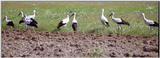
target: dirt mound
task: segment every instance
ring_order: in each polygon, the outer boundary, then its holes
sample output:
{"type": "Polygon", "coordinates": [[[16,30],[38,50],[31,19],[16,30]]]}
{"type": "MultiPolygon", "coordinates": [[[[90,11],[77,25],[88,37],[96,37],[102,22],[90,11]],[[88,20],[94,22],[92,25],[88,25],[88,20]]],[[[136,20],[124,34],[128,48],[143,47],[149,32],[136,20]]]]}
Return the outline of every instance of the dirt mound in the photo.
{"type": "Polygon", "coordinates": [[[157,57],[158,55],[158,37],[155,36],[151,37],[133,36],[128,36],[130,35],[124,36],[112,35],[100,35],[89,33],[74,33],[66,32],[68,33],[52,32],[38,32],[20,31],[16,31],[12,32],[6,31],[2,31],[2,56],[5,57],[60,57],[58,56],[64,57],[62,56],[68,57],[72,56],[81,57],[93,57],[95,56],[100,57],[98,56],[105,57],[126,57],[130,56],[131,57],[153,57],[151,56],[157,57]]]}

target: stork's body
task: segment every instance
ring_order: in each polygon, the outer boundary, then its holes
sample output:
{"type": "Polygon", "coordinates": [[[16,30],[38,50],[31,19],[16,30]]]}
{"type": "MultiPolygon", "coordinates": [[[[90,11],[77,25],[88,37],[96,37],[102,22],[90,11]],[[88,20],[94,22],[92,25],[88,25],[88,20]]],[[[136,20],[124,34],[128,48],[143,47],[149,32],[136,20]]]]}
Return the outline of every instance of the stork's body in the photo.
{"type": "Polygon", "coordinates": [[[104,13],[104,9],[102,9],[101,19],[101,23],[105,26],[109,26],[108,20],[105,16],[104,13]]]}
{"type": "Polygon", "coordinates": [[[78,23],[76,19],[76,13],[74,13],[74,16],[72,22],[72,29],[75,31],[77,31],[77,23],[78,23]]]}
{"type": "Polygon", "coordinates": [[[159,27],[159,23],[156,22],[152,20],[146,18],[144,13],[142,13],[145,24],[149,26],[150,28],[153,27],[159,27]]]}
{"type": "Polygon", "coordinates": [[[38,28],[37,23],[38,22],[34,20],[34,19],[27,16],[24,18],[24,23],[27,25],[37,28],[38,28]]]}
{"type": "Polygon", "coordinates": [[[36,10],[33,10],[33,15],[28,15],[28,19],[29,18],[35,19],[36,14],[36,10]]]}
{"type": "Polygon", "coordinates": [[[69,15],[67,15],[67,17],[61,21],[59,23],[57,27],[57,29],[59,29],[64,26],[67,26],[67,24],[69,21],[69,15]]]}

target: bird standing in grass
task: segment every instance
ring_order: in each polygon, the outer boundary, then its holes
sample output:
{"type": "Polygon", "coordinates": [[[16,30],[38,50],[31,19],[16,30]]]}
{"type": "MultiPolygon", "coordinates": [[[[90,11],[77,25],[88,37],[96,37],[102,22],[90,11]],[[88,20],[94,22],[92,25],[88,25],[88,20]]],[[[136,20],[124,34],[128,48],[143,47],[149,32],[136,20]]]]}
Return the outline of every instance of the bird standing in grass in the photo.
{"type": "Polygon", "coordinates": [[[61,29],[59,28],[67,26],[68,21],[69,23],[69,18],[75,14],[71,14],[70,16],[71,11],[70,13],[68,13],[66,18],[60,21],[57,27],[57,29],[61,29]]]}
{"type": "MultiPolygon", "coordinates": [[[[7,16],[5,16],[6,26],[6,28],[10,27],[15,28],[14,24],[12,20],[9,20],[7,16]]],[[[14,28],[13,30],[15,30],[14,28]]]]}
{"type": "Polygon", "coordinates": [[[149,26],[149,29],[151,29],[151,27],[159,27],[159,23],[156,22],[152,20],[146,18],[144,13],[142,13],[145,24],[149,26]]]}
{"type": "Polygon", "coordinates": [[[33,28],[33,29],[35,32],[34,28],[38,28],[37,24],[37,20],[36,22],[33,18],[31,18],[26,15],[24,17],[24,22],[26,26],[26,29],[28,29],[27,25],[28,26],[34,27],[33,28]]]}
{"type": "Polygon", "coordinates": [[[114,22],[118,25],[118,29],[122,29],[121,25],[128,25],[129,27],[130,24],[122,19],[123,18],[116,18],[114,17],[115,13],[113,12],[108,16],[112,16],[112,18],[113,22],[114,22]]]}
{"type": "Polygon", "coordinates": [[[101,22],[104,26],[108,26],[109,27],[108,19],[105,17],[104,13],[104,9],[102,9],[101,20],[101,22]]]}
{"type": "Polygon", "coordinates": [[[73,13],[74,15],[72,22],[72,29],[75,31],[77,31],[77,23],[76,16],[76,12],[73,13]]]}

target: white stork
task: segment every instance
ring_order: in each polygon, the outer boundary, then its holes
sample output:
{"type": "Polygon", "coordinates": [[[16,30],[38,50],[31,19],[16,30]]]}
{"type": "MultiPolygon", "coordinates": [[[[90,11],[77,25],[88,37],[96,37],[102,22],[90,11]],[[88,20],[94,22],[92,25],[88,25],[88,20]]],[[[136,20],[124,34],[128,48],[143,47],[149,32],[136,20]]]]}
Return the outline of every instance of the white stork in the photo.
{"type": "Polygon", "coordinates": [[[159,23],[156,22],[152,20],[146,18],[144,13],[142,13],[145,24],[149,26],[150,30],[152,26],[153,27],[159,27],[159,23]]]}
{"type": "Polygon", "coordinates": [[[109,26],[108,20],[105,16],[104,13],[104,9],[102,9],[101,19],[101,23],[105,26],[109,26]]]}
{"type": "Polygon", "coordinates": [[[78,23],[76,19],[76,12],[73,13],[74,15],[72,22],[72,29],[75,31],[77,31],[77,23],[78,23]]]}
{"type": "Polygon", "coordinates": [[[37,28],[38,28],[37,24],[37,20],[36,22],[33,18],[28,17],[25,13],[24,19],[23,19],[27,29],[27,26],[29,26],[33,27],[34,32],[35,30],[34,31],[34,27],[37,28]]]}
{"type": "Polygon", "coordinates": [[[10,27],[14,28],[14,24],[12,20],[9,20],[7,16],[4,17],[6,18],[4,18],[6,22],[6,27],[10,27]]]}
{"type": "Polygon", "coordinates": [[[114,22],[119,26],[117,27],[121,29],[121,25],[128,25],[129,27],[130,24],[122,19],[123,18],[116,18],[114,17],[115,13],[113,12],[108,16],[112,16],[113,23],[114,22]]]}
{"type": "Polygon", "coordinates": [[[60,21],[57,27],[57,29],[61,29],[59,28],[67,26],[68,21],[69,23],[69,18],[75,14],[70,15],[69,13],[68,13],[66,18],[60,21]]]}

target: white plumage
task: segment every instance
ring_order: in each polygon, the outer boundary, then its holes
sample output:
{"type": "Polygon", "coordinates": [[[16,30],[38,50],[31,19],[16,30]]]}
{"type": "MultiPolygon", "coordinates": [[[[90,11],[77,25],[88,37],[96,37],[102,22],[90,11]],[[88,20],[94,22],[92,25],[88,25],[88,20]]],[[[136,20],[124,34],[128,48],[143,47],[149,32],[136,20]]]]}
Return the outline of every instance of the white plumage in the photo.
{"type": "Polygon", "coordinates": [[[74,16],[72,22],[73,23],[77,23],[76,17],[76,13],[74,11],[74,16]]]}
{"type": "Polygon", "coordinates": [[[62,21],[63,24],[67,24],[69,21],[69,15],[66,15],[68,16],[64,19],[62,21]]]}
{"type": "Polygon", "coordinates": [[[36,11],[37,10],[33,10],[33,15],[28,15],[28,18],[32,18],[35,19],[36,13],[35,15],[36,11]]]}
{"type": "Polygon", "coordinates": [[[26,16],[24,19],[24,23],[26,24],[30,24],[32,21],[30,17],[26,16]]]}
{"type": "Polygon", "coordinates": [[[112,20],[117,23],[119,23],[123,21],[119,18],[114,18],[113,16],[112,20]]]}
{"type": "Polygon", "coordinates": [[[115,23],[119,23],[122,22],[121,18],[116,18],[114,17],[115,13],[113,11],[112,13],[111,16],[112,14],[112,19],[115,23]]]}
{"type": "Polygon", "coordinates": [[[105,16],[104,13],[104,9],[102,9],[101,19],[101,23],[104,25],[108,25],[109,27],[108,20],[105,16]]]}
{"type": "Polygon", "coordinates": [[[9,20],[7,16],[5,16],[5,19],[6,23],[11,22],[13,20],[9,20]]]}

